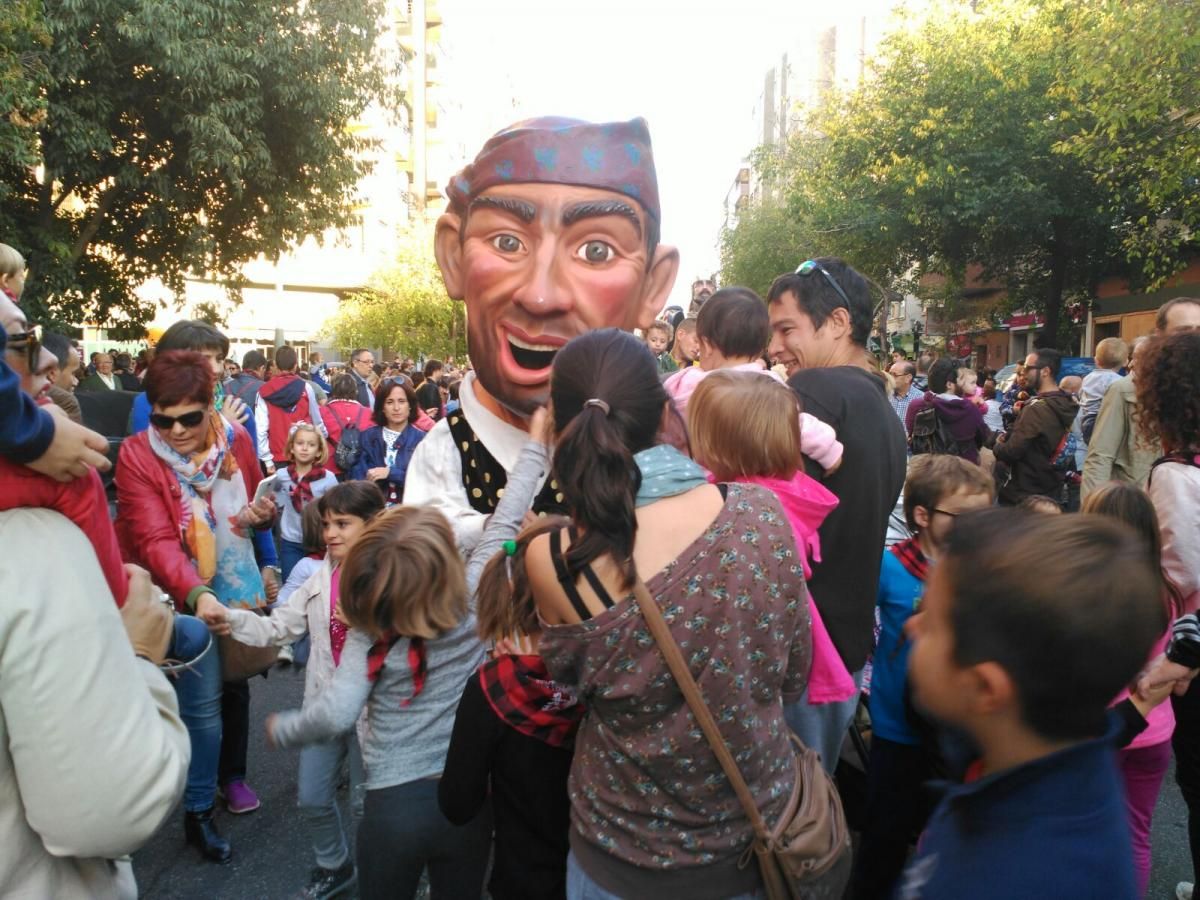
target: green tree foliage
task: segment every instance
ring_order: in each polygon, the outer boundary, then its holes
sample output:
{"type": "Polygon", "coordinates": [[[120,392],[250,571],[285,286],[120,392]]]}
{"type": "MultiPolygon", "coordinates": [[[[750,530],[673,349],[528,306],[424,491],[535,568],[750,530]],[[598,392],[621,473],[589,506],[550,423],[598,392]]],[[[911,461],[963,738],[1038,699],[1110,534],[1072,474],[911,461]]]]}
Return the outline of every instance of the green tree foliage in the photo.
{"type": "MultiPolygon", "coordinates": [[[[236,283],[241,264],[262,254],[272,255],[308,235],[346,223],[355,186],[364,170],[364,141],[348,127],[372,101],[384,97],[386,80],[373,54],[384,0],[43,0],[40,19],[31,0],[17,0],[0,8],[0,42],[12,33],[24,40],[26,67],[45,104],[45,118],[35,124],[40,169],[0,131],[0,182],[10,190],[0,207],[0,238],[24,251],[33,271],[24,298],[34,317],[49,322],[123,323],[135,330],[154,314],[153,305],[135,296],[135,287],[156,276],[179,294],[190,271],[236,283]]],[[[0,44],[0,65],[8,69],[4,47],[0,44]]]]}
{"type": "Polygon", "coordinates": [[[1147,284],[1155,287],[1179,269],[1185,247],[1200,230],[1200,73],[1200,9],[1193,0],[1158,0],[1152,3],[1131,3],[1120,0],[1103,0],[1069,8],[1067,26],[1074,64],[1058,85],[1058,96],[1065,107],[1079,109],[1086,126],[1055,148],[1080,160],[1093,176],[1117,225],[1123,248],[1147,284]]]}
{"type": "MultiPolygon", "coordinates": [[[[1093,59],[1089,76],[1080,73],[1084,51],[1094,43],[1102,23],[1093,10],[1119,3],[1077,4],[1067,0],[996,0],[972,5],[949,2],[888,36],[862,85],[813,114],[779,154],[760,154],[763,175],[778,188],[794,231],[809,245],[808,255],[833,254],[848,258],[882,284],[905,289],[927,272],[945,276],[946,294],[956,293],[970,264],[982,264],[984,278],[1005,284],[1013,302],[1045,312],[1046,334],[1057,336],[1065,299],[1088,294],[1102,276],[1127,272],[1138,241],[1126,222],[1134,172],[1099,171],[1092,143],[1079,144],[1080,136],[1097,133],[1099,100],[1109,81],[1101,64],[1093,59]]],[[[1120,124],[1115,109],[1110,127],[1119,146],[1126,127],[1164,134],[1172,129],[1170,116],[1154,114],[1174,106],[1161,98],[1135,123],[1120,124]]],[[[1142,191],[1143,214],[1150,224],[1173,208],[1178,193],[1153,197],[1142,191]]],[[[1129,17],[1150,4],[1126,4],[1129,17]]],[[[1178,77],[1194,80],[1194,70],[1179,69],[1178,77]]],[[[1144,34],[1156,44],[1170,38],[1144,34]]],[[[1144,274],[1159,278],[1166,268],[1144,274]]]]}
{"type": "MultiPolygon", "coordinates": [[[[44,26],[39,0],[6,0],[5,8],[0,13],[0,159],[11,160],[20,165],[32,166],[37,164],[37,128],[45,119],[45,101],[43,91],[46,80],[44,52],[49,43],[49,36],[44,26]]],[[[0,207],[6,202],[13,188],[4,181],[0,181],[0,207]]]]}
{"type": "Polygon", "coordinates": [[[368,289],[348,297],[326,327],[326,331],[344,352],[361,346],[376,347],[411,357],[427,356],[464,358],[467,352],[465,306],[447,296],[433,252],[433,228],[418,223],[399,236],[396,263],[374,277],[368,289]]]}

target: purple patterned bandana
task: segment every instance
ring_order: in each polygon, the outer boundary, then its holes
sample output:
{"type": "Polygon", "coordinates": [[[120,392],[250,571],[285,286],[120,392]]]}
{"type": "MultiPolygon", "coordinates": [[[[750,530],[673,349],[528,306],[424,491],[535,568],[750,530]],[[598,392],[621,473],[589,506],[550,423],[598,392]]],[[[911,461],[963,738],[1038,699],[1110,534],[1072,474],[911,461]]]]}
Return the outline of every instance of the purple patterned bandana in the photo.
{"type": "Polygon", "coordinates": [[[451,179],[446,189],[452,211],[464,215],[471,200],[489,188],[505,183],[549,183],[598,188],[622,194],[635,200],[657,221],[660,217],[658,189],[648,128],[644,119],[598,124],[560,117],[542,117],[516,123],[494,135],[471,163],[451,179]]]}

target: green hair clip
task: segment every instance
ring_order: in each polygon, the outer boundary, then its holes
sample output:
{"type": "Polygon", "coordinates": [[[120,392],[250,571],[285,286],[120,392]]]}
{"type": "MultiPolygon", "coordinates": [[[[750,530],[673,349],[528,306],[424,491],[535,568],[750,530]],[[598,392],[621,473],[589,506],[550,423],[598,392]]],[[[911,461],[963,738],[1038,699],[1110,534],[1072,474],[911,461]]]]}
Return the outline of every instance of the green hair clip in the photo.
{"type": "Polygon", "coordinates": [[[516,540],[507,540],[501,545],[507,557],[511,557],[516,554],[518,546],[516,540]]]}

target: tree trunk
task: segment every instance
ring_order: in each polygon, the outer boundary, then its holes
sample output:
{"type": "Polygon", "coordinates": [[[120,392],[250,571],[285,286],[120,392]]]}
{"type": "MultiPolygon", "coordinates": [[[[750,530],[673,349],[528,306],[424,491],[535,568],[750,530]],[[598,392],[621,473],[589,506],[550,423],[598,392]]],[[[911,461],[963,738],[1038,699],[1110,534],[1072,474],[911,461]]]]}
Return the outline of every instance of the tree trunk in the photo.
{"type": "Polygon", "coordinates": [[[1050,273],[1045,300],[1044,322],[1042,336],[1037,344],[1050,348],[1058,348],[1059,329],[1069,257],[1068,249],[1061,235],[1061,225],[1055,222],[1055,237],[1051,245],[1050,273]]]}

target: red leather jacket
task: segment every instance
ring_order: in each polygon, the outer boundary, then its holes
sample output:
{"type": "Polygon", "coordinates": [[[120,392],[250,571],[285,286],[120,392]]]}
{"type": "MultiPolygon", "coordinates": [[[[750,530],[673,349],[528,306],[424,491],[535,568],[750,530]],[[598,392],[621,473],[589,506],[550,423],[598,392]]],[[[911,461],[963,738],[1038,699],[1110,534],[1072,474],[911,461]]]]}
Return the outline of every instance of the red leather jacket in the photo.
{"type": "MultiPolygon", "coordinates": [[[[187,599],[192,592],[204,585],[183,545],[181,535],[181,489],[176,476],[154,453],[149,444],[149,432],[143,431],[126,439],[122,444],[115,477],[118,502],[118,511],[115,525],[122,554],[126,560],[140,565],[148,570],[153,581],[171,596],[180,611],[188,612],[187,599]]],[[[256,449],[243,426],[234,424],[233,450],[237,464],[245,480],[248,500],[252,499],[261,477],[256,449]]]]}

